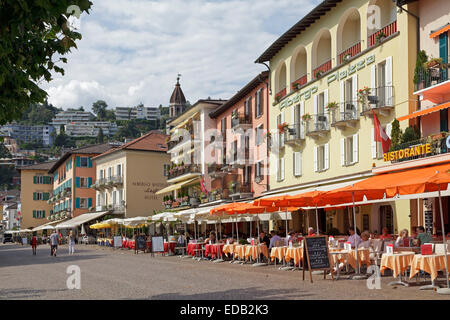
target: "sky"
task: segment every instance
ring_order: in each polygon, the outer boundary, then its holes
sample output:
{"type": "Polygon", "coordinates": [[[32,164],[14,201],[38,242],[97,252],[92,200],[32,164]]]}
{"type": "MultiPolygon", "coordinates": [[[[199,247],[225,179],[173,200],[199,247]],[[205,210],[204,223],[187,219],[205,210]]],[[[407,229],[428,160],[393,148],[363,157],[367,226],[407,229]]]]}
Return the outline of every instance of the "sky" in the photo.
{"type": "Polygon", "coordinates": [[[83,37],[68,56],[68,63],[64,64],[65,76],[55,75],[52,81],[43,85],[49,96],[49,102],[62,109],[83,107],[91,111],[92,103],[98,100],[105,100],[110,108],[134,106],[142,102],[147,107],[167,106],[177,78],[177,73],[181,74],[181,87],[186,97],[191,103],[204,98],[228,99],[260,72],[267,70],[265,66],[253,63],[274,41],[316,6],[321,0],[165,0],[158,1],[137,0],[90,0],[94,3],[90,15],[84,14],[75,23],[83,37]]]}

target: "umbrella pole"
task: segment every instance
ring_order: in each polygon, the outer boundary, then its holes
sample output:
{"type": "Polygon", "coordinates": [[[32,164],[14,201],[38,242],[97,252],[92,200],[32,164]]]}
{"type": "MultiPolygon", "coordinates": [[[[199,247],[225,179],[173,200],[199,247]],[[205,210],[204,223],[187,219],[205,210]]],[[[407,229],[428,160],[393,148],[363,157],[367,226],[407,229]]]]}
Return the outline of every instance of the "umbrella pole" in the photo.
{"type": "MultiPolygon", "coordinates": [[[[358,245],[355,240],[355,249],[356,259],[355,257],[356,263],[356,273],[352,278],[353,280],[357,280],[366,279],[366,277],[360,274],[360,270],[358,252],[358,245]]],[[[357,235],[356,218],[355,205],[354,190],[352,193],[353,211],[354,231],[355,235],[357,235]]]]}
{"type": "Polygon", "coordinates": [[[258,235],[257,233],[258,240],[256,246],[257,244],[257,253],[258,251],[257,263],[256,263],[251,266],[256,267],[268,265],[266,263],[262,263],[260,260],[260,256],[261,254],[260,249],[260,245],[261,243],[259,242],[260,228],[260,223],[259,216],[257,216],[257,227],[258,235]]]}
{"type": "Polygon", "coordinates": [[[442,204],[441,191],[440,185],[439,184],[438,194],[439,198],[440,214],[442,233],[444,246],[445,264],[446,276],[447,288],[437,289],[437,293],[441,294],[450,295],[449,274],[448,270],[447,251],[447,246],[445,232],[443,216],[442,204]]]}
{"type": "Polygon", "coordinates": [[[319,227],[318,214],[317,203],[316,205],[316,223],[317,231],[317,235],[320,235],[319,227]]]}

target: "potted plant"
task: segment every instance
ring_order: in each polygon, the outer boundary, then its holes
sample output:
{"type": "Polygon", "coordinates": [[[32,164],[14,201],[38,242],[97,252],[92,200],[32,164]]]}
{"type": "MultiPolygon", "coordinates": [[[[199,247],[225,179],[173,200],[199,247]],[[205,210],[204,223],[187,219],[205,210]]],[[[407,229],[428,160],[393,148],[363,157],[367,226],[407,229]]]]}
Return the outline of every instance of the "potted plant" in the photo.
{"type": "Polygon", "coordinates": [[[418,53],[416,61],[416,66],[414,72],[414,77],[413,81],[416,86],[417,84],[417,89],[419,90],[424,88],[424,85],[426,77],[426,68],[425,64],[428,60],[428,56],[424,50],[422,50],[418,53]]]}
{"type": "Polygon", "coordinates": [[[371,89],[366,86],[363,88],[358,90],[358,102],[365,104],[367,100],[367,98],[370,93],[371,89]]]}
{"type": "Polygon", "coordinates": [[[288,124],[285,122],[282,123],[278,125],[278,129],[280,133],[284,133],[286,132],[288,128],[288,124]]]}
{"type": "Polygon", "coordinates": [[[443,63],[442,58],[431,58],[430,60],[424,63],[424,66],[429,69],[432,68],[441,68],[443,67],[443,63]]]}
{"type": "Polygon", "coordinates": [[[299,83],[295,82],[292,84],[292,88],[295,90],[298,90],[300,86],[299,83]]]}
{"type": "Polygon", "coordinates": [[[337,102],[329,102],[327,106],[325,107],[329,110],[332,111],[338,108],[339,106],[337,102]]]}
{"type": "Polygon", "coordinates": [[[302,115],[302,120],[306,122],[310,120],[312,117],[309,113],[305,113],[307,114],[302,115]]]}
{"type": "Polygon", "coordinates": [[[89,207],[88,211],[89,210],[90,211],[94,211],[94,208],[93,207],[89,207]]]}
{"type": "Polygon", "coordinates": [[[320,70],[318,70],[315,74],[315,78],[320,78],[322,76],[323,72],[320,70]]]}
{"type": "Polygon", "coordinates": [[[342,62],[347,62],[352,57],[350,53],[348,53],[344,55],[342,60],[344,61],[342,62]]]}
{"type": "Polygon", "coordinates": [[[233,110],[232,113],[232,119],[237,119],[239,116],[239,114],[237,110],[233,110]]]}
{"type": "Polygon", "coordinates": [[[229,189],[230,193],[234,193],[235,188],[237,185],[237,183],[232,181],[229,183],[229,189]]]}
{"type": "Polygon", "coordinates": [[[380,43],[383,39],[387,37],[385,33],[383,31],[379,33],[378,33],[376,37],[376,43],[380,43]]]}
{"type": "Polygon", "coordinates": [[[278,95],[276,96],[275,97],[275,102],[278,103],[280,102],[281,98],[282,97],[278,95]]]}

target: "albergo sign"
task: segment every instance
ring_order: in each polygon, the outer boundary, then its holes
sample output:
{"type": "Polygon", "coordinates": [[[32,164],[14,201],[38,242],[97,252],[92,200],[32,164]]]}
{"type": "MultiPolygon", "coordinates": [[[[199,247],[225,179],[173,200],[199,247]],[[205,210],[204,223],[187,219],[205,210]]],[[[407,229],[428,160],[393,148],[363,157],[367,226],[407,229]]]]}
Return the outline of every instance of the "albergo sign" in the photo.
{"type": "Polygon", "coordinates": [[[432,152],[431,148],[431,144],[427,143],[429,144],[424,144],[403,149],[389,152],[383,154],[383,160],[386,161],[393,161],[402,159],[421,155],[428,154],[432,152]]]}

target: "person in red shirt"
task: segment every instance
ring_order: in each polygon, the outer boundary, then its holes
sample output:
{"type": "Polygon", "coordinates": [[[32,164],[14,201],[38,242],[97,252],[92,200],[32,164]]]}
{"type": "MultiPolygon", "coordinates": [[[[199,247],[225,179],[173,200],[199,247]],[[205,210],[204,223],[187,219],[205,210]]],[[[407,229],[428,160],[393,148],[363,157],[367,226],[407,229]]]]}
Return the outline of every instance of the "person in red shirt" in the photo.
{"type": "Polygon", "coordinates": [[[307,234],[308,237],[313,236],[315,236],[315,233],[313,228],[311,227],[309,227],[308,230],[308,236],[307,234]]]}
{"type": "Polygon", "coordinates": [[[36,235],[33,235],[31,241],[31,243],[33,255],[36,255],[37,242],[37,238],[36,235]]]}
{"type": "Polygon", "coordinates": [[[389,231],[388,228],[387,229],[386,227],[382,229],[382,236],[381,234],[380,239],[384,240],[385,239],[392,239],[392,235],[391,235],[387,232],[389,231]]]}

